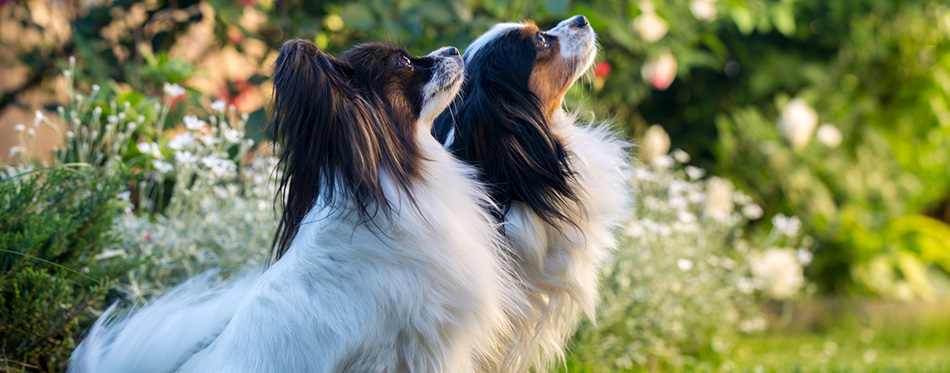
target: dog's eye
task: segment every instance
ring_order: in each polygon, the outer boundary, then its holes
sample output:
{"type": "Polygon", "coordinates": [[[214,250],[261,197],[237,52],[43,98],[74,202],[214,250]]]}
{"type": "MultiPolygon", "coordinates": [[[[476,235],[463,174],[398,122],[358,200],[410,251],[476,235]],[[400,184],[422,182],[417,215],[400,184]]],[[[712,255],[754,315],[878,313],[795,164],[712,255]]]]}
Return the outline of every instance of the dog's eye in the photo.
{"type": "Polygon", "coordinates": [[[403,68],[407,68],[411,69],[413,66],[411,60],[406,56],[404,55],[400,57],[398,62],[398,66],[403,68]]]}
{"type": "Polygon", "coordinates": [[[536,47],[540,49],[546,48],[548,47],[548,43],[544,36],[540,33],[535,34],[535,39],[536,47]]]}

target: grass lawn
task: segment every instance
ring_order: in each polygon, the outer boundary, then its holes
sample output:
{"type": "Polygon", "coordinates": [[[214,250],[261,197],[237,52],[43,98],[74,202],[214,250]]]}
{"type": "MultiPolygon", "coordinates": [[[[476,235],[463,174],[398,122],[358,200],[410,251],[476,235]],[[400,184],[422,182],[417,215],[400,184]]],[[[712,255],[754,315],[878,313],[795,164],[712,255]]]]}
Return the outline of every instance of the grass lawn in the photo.
{"type": "Polygon", "coordinates": [[[821,302],[798,308],[786,314],[786,320],[776,320],[774,329],[763,334],[741,337],[730,359],[734,367],[741,371],[788,372],[836,371],[905,372],[950,372],[950,303],[917,303],[909,304],[874,302],[842,304],[835,302],[821,302]]]}

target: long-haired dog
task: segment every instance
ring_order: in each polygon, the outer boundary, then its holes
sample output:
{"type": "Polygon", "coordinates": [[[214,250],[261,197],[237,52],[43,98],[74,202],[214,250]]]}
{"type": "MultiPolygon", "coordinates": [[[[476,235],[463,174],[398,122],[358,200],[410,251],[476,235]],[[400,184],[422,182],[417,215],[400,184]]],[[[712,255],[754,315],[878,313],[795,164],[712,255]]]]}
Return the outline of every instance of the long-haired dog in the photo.
{"type": "MultiPolygon", "coordinates": [[[[128,358],[122,355],[167,356],[160,371],[245,372],[459,372],[507,370],[504,355],[511,353],[512,315],[523,311],[524,293],[513,274],[511,256],[490,212],[490,197],[474,176],[475,170],[454,158],[430,134],[432,123],[456,95],[463,81],[463,64],[456,48],[443,48],[423,57],[411,57],[403,49],[385,44],[364,44],[334,57],[319,50],[312,42],[298,40],[285,43],[275,64],[273,110],[275,138],[283,145],[279,167],[283,172],[279,187],[283,211],[273,250],[277,260],[249,286],[241,286],[237,304],[220,312],[227,312],[227,322],[209,335],[208,329],[173,341],[164,341],[150,352],[133,351],[137,346],[99,343],[92,358],[77,358],[77,362],[128,358]]],[[[160,370],[134,360],[127,365],[81,364],[91,372],[105,366],[123,371],[160,370]]],[[[223,305],[225,297],[211,294],[203,304],[223,305]]],[[[100,340],[117,340],[115,334],[101,333],[100,340]]],[[[213,307],[187,309],[214,312],[213,307]]],[[[132,315],[133,325],[146,324],[132,315]]]]}
{"type": "Polygon", "coordinates": [[[528,337],[519,341],[525,354],[519,358],[520,365],[543,370],[562,357],[565,344],[576,328],[583,312],[592,319],[598,298],[598,280],[600,269],[616,243],[612,230],[619,225],[631,200],[626,182],[627,158],[624,143],[615,139],[605,130],[589,126],[575,126],[576,116],[562,110],[562,100],[569,87],[588,70],[596,55],[595,33],[584,16],[575,16],[546,31],[539,30],[533,23],[499,23],[472,42],[464,54],[467,72],[462,92],[455,103],[437,119],[433,134],[459,158],[478,167],[482,178],[490,185],[492,198],[502,208],[498,219],[503,222],[503,230],[519,257],[519,274],[528,291],[533,310],[534,329],[520,335],[528,337]]]}

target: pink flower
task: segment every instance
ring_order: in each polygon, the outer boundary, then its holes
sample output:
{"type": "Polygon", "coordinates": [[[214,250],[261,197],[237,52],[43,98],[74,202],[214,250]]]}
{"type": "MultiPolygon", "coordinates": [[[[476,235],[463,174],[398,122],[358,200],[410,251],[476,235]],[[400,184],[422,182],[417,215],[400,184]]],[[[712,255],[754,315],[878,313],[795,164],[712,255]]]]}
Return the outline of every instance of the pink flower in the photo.
{"type": "Polygon", "coordinates": [[[658,58],[644,63],[641,69],[641,75],[645,82],[649,83],[655,88],[659,90],[666,90],[672,83],[675,79],[677,70],[677,62],[674,56],[668,52],[666,52],[658,58]]]}

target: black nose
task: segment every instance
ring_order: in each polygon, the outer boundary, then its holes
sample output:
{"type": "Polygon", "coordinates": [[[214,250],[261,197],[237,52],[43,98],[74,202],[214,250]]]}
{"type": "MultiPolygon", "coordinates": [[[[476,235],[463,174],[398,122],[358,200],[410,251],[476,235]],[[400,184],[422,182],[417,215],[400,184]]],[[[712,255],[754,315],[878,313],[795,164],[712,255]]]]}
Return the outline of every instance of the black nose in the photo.
{"type": "Polygon", "coordinates": [[[589,24],[588,20],[585,16],[581,15],[578,15],[572,18],[572,20],[571,25],[575,27],[583,27],[588,25],[589,24]]]}
{"type": "Polygon", "coordinates": [[[446,51],[446,53],[450,56],[454,56],[459,55],[459,50],[455,47],[449,47],[446,51]]]}

